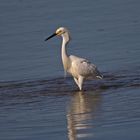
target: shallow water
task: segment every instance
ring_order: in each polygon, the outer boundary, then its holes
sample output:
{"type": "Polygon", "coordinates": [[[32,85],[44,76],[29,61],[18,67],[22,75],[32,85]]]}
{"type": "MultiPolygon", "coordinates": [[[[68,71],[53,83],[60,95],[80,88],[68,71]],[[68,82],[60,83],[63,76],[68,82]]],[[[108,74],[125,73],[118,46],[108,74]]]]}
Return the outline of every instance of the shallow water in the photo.
{"type": "Polygon", "coordinates": [[[89,140],[90,139],[104,139],[108,140],[117,139],[140,139],[140,121],[140,93],[140,61],[139,57],[140,53],[140,8],[139,10],[140,2],[136,0],[126,0],[122,1],[102,0],[88,2],[81,0],[81,2],[68,2],[61,0],[57,3],[51,0],[30,1],[20,0],[11,1],[9,0],[0,0],[0,45],[0,125],[0,139],[4,140],[27,139],[35,140],[36,139],[58,139],[62,140],[68,139],[72,140],[81,139],[89,140]],[[55,31],[58,26],[65,26],[70,29],[72,40],[68,47],[68,52],[80,56],[87,58],[97,65],[104,76],[104,80],[90,81],[85,82],[84,87],[84,91],[79,92],[73,80],[69,75],[64,79],[63,68],[61,63],[60,46],[61,42],[60,38],[55,38],[45,43],[44,39],[55,31]]]}

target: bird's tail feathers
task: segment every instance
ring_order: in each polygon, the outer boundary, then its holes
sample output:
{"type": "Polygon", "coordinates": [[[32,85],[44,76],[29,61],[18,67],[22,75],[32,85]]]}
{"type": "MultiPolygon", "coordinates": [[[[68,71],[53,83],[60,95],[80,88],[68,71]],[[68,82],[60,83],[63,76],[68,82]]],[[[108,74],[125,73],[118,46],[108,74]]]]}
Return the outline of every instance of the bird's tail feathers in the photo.
{"type": "Polygon", "coordinates": [[[103,76],[102,75],[98,76],[100,75],[96,76],[96,78],[101,79],[103,79],[103,76]]]}
{"type": "Polygon", "coordinates": [[[97,68],[96,69],[96,78],[99,79],[103,79],[103,75],[101,74],[97,68]]]}

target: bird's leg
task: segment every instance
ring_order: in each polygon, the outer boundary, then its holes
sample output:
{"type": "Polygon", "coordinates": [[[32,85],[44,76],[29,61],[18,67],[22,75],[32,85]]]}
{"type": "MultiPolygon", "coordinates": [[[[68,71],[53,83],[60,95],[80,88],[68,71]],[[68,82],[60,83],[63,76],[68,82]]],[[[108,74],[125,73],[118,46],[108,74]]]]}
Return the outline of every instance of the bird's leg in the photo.
{"type": "Polygon", "coordinates": [[[75,83],[76,83],[80,90],[82,90],[82,88],[83,78],[81,77],[80,79],[80,76],[77,80],[77,78],[74,78],[75,83]]]}
{"type": "Polygon", "coordinates": [[[82,90],[82,86],[84,78],[81,76],[78,78],[78,86],[80,90],[82,90]]]}
{"type": "Polygon", "coordinates": [[[74,79],[75,82],[78,86],[79,88],[79,85],[78,80],[79,79],[75,78],[74,79]]]}

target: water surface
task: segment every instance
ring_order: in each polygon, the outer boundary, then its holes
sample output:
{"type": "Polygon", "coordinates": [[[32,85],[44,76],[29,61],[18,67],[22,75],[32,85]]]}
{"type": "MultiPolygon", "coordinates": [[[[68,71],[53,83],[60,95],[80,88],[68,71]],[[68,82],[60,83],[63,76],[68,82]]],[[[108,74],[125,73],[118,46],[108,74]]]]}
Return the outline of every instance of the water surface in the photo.
{"type": "Polygon", "coordinates": [[[140,53],[140,8],[139,10],[140,2],[136,0],[113,1],[111,0],[96,0],[88,2],[83,0],[75,2],[61,0],[58,2],[50,0],[42,0],[38,1],[28,0],[28,2],[24,0],[17,0],[13,1],[7,0],[0,0],[0,45],[0,125],[0,139],[4,140],[27,139],[36,140],[43,139],[52,140],[56,139],[61,140],[69,139],[71,140],[82,139],[86,140],[95,139],[104,139],[108,140],[117,139],[139,140],[140,136],[139,132],[140,130],[140,93],[140,61],[139,57],[140,53]],[[71,33],[72,40],[68,47],[69,54],[74,54],[88,59],[96,64],[104,76],[104,80],[90,81],[85,82],[83,91],[79,92],[72,78],[68,75],[65,79],[61,61],[60,48],[61,42],[61,38],[54,38],[46,43],[44,39],[55,31],[58,26],[67,26],[71,33]]]}

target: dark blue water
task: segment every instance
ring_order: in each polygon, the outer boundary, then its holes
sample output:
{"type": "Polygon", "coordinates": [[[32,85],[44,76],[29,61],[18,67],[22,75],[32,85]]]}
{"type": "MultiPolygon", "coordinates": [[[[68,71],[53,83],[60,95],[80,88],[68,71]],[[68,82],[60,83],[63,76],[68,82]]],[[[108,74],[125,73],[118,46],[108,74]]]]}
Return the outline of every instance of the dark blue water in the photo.
{"type": "Polygon", "coordinates": [[[104,1],[102,0],[86,1],[82,0],[76,2],[60,0],[59,2],[50,0],[42,0],[38,1],[28,0],[16,0],[12,1],[8,0],[0,0],[0,90],[0,140],[22,140],[26,139],[37,140],[52,140],[56,139],[63,140],[68,139],[73,140],[80,139],[89,140],[93,139],[100,140],[104,139],[108,140],[117,139],[123,140],[125,139],[132,140],[130,139],[140,140],[140,93],[140,19],[140,2],[136,0],[119,0],[115,1],[109,0],[104,1]],[[72,41],[69,45],[68,50],[69,54],[77,55],[88,59],[96,64],[104,76],[104,80],[92,81],[87,81],[84,86],[84,91],[79,92],[72,78],[68,76],[64,79],[63,67],[61,61],[61,38],[54,38],[47,43],[43,40],[55,31],[60,26],[64,26],[69,29],[72,37],[72,41]]]}

